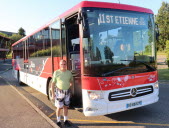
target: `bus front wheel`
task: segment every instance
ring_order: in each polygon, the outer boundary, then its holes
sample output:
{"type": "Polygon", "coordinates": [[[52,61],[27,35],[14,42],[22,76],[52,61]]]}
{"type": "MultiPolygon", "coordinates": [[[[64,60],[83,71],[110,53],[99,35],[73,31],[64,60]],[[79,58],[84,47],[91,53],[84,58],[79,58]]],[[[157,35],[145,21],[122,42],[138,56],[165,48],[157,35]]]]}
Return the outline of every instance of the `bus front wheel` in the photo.
{"type": "Polygon", "coordinates": [[[54,102],[55,102],[53,98],[52,89],[52,79],[51,79],[48,85],[48,98],[51,102],[54,106],[54,102]]]}

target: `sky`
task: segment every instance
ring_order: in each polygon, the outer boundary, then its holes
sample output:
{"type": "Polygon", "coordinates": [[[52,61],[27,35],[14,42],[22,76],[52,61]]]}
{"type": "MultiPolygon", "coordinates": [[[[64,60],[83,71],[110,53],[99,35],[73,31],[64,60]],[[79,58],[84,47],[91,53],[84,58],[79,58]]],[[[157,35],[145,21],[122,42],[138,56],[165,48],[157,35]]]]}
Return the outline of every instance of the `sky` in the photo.
{"type": "MultiPolygon", "coordinates": [[[[42,26],[61,14],[83,0],[1,0],[0,5],[0,31],[6,31],[13,32],[17,33],[20,27],[21,27],[26,31],[26,35],[30,34],[42,26]]],[[[138,6],[151,9],[154,13],[156,15],[163,1],[168,2],[169,4],[169,0],[92,0],[93,1],[101,1],[114,3],[118,3],[131,5],[138,6]]],[[[90,1],[92,1],[91,0],[87,0],[90,1]]]]}

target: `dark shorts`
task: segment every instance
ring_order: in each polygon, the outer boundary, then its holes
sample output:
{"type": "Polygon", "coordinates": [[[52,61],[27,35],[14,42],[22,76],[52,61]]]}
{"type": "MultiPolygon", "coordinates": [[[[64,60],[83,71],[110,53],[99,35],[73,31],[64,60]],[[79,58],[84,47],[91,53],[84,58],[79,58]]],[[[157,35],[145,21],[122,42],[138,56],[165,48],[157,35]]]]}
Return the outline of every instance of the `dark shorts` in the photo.
{"type": "Polygon", "coordinates": [[[61,108],[64,106],[69,106],[70,104],[70,90],[62,90],[56,89],[55,96],[55,106],[61,108]]]}

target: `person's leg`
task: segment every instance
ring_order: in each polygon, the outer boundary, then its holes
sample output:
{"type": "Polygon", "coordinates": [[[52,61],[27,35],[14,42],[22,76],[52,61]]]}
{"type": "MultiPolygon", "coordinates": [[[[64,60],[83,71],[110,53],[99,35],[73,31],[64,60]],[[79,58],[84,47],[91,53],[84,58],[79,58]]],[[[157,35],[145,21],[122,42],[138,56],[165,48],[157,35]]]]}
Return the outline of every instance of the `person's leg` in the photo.
{"type": "Polygon", "coordinates": [[[60,122],[62,120],[60,118],[62,117],[60,117],[61,115],[60,116],[61,108],[57,107],[56,112],[57,122],[60,122]]]}
{"type": "MultiPolygon", "coordinates": [[[[60,99],[56,98],[55,101],[55,105],[57,108],[56,110],[56,114],[57,122],[61,122],[61,108],[63,108],[63,101],[60,99]]],[[[60,97],[60,95],[59,90],[56,90],[56,97],[60,97]]]]}
{"type": "Polygon", "coordinates": [[[64,100],[63,112],[64,116],[64,123],[68,118],[68,110],[70,103],[70,92],[71,91],[67,90],[64,100]]]}
{"type": "Polygon", "coordinates": [[[57,124],[59,127],[62,127],[61,121],[61,117],[60,112],[61,114],[61,108],[59,107],[57,107],[56,112],[57,124]]]}
{"type": "Polygon", "coordinates": [[[64,124],[66,127],[70,127],[71,125],[69,121],[68,120],[68,110],[70,103],[70,92],[67,92],[69,93],[65,96],[64,101],[63,111],[64,117],[64,124]]]}
{"type": "Polygon", "coordinates": [[[64,119],[64,123],[68,118],[68,108],[69,107],[65,106],[63,108],[64,119]]]}
{"type": "Polygon", "coordinates": [[[64,124],[66,127],[70,127],[71,125],[71,124],[68,120],[68,106],[64,106],[63,108],[64,118],[64,124]]]}

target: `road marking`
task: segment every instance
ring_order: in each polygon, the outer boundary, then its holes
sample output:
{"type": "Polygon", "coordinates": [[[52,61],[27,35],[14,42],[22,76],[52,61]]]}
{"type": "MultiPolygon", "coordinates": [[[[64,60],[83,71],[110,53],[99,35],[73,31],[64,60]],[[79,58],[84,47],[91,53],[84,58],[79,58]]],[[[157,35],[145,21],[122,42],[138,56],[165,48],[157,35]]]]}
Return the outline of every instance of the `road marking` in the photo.
{"type": "Polygon", "coordinates": [[[71,121],[84,122],[89,122],[102,123],[116,123],[121,124],[119,123],[126,124],[131,124],[144,125],[149,125],[162,126],[169,126],[169,124],[164,124],[150,123],[140,123],[129,121],[105,121],[91,120],[86,120],[72,119],[68,119],[71,121]]]}
{"type": "Polygon", "coordinates": [[[49,118],[55,114],[57,112],[54,112],[49,115],[48,116],[49,118]]]}

